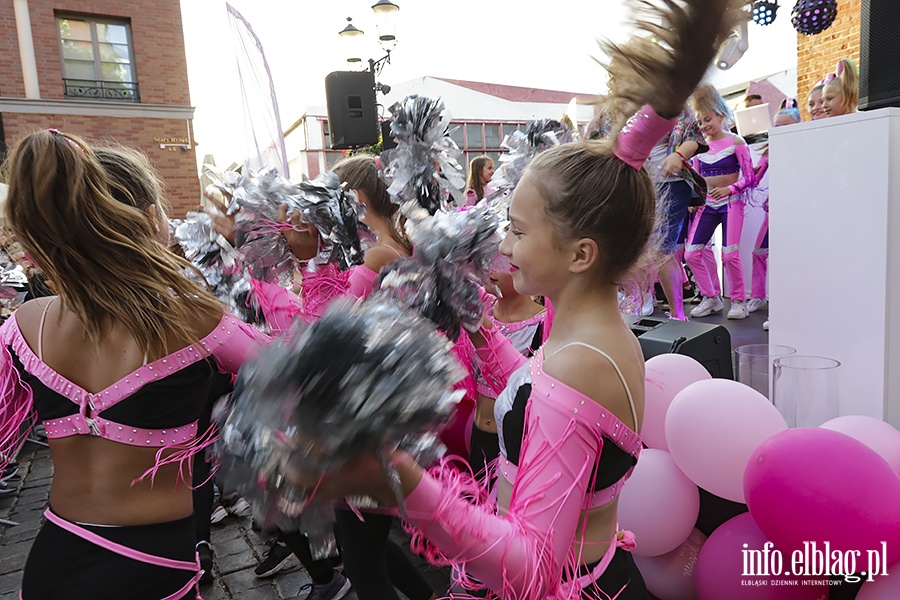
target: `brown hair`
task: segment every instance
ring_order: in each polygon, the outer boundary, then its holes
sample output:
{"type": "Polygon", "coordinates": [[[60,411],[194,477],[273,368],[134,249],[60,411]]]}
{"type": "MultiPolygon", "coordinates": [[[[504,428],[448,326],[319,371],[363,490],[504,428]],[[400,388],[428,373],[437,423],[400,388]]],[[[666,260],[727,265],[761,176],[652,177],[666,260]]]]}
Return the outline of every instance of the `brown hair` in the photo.
{"type": "Polygon", "coordinates": [[[599,245],[603,262],[602,275],[606,283],[618,283],[637,262],[647,247],[655,222],[655,187],[645,169],[636,170],[614,155],[612,144],[606,142],[586,141],[560,145],[538,155],[529,166],[528,170],[545,201],[544,210],[555,224],[559,235],[564,239],[590,238],[599,245]]]}
{"type": "Polygon", "coordinates": [[[859,79],[856,65],[854,61],[847,58],[842,58],[838,64],[838,69],[842,74],[825,83],[824,87],[831,86],[838,86],[843,95],[843,106],[847,113],[852,113],[857,112],[859,100],[859,79]]]}
{"type": "Polygon", "coordinates": [[[339,161],[332,170],[342,182],[346,183],[349,189],[357,189],[362,191],[366,196],[370,210],[386,220],[390,225],[391,238],[405,249],[408,253],[412,254],[412,246],[405,234],[403,225],[404,220],[399,211],[399,205],[393,202],[387,190],[387,186],[379,175],[379,170],[374,156],[367,154],[359,154],[339,161]]]}
{"type": "MultiPolygon", "coordinates": [[[[113,176],[108,175],[94,151],[80,138],[55,131],[41,131],[25,137],[14,148],[4,166],[9,188],[6,216],[16,237],[51,281],[66,305],[80,320],[90,341],[98,347],[104,332],[111,322],[120,322],[128,329],[141,349],[154,357],[168,352],[167,342],[173,338],[187,342],[198,342],[194,326],[203,315],[212,317],[221,312],[221,306],[212,294],[188,280],[182,273],[190,264],[168,252],[157,239],[147,212],[136,205],[150,199],[159,188],[152,175],[141,171],[139,165],[130,165],[129,170],[113,176]],[[118,195],[134,202],[119,202],[118,195]]],[[[158,195],[152,203],[159,207],[158,195]]]]}
{"type": "Polygon", "coordinates": [[[485,165],[489,162],[493,162],[491,158],[486,156],[478,156],[470,162],[469,170],[466,188],[474,190],[478,201],[484,198],[484,187],[481,181],[480,175],[485,165]]]}
{"type": "Polygon", "coordinates": [[[159,207],[163,199],[162,185],[155,169],[145,154],[134,149],[122,146],[94,146],[94,154],[108,177],[108,187],[110,195],[119,202],[147,212],[151,206],[159,207]]]}

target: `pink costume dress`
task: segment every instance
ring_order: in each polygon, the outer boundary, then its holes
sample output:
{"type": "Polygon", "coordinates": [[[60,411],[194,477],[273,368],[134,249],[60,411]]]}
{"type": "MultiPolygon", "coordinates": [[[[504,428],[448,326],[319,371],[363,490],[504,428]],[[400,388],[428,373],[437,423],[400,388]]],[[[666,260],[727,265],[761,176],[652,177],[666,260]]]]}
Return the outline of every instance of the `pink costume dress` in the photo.
{"type": "Polygon", "coordinates": [[[736,136],[730,135],[721,140],[709,141],[709,151],[696,156],[691,160],[701,176],[708,177],[738,173],[742,176],[736,183],[729,186],[730,194],[727,198],[717,199],[707,195],[706,204],[695,213],[686,243],[685,259],[693,272],[701,294],[706,297],[718,297],[717,288],[713,280],[718,280],[718,276],[711,273],[704,255],[704,250],[720,222],[724,229],[722,258],[730,286],[731,301],[746,301],[746,292],[739,251],[744,215],[744,191],[754,186],[756,181],[749,149],[746,144],[736,144],[736,136]]]}
{"type": "MultiPolygon", "coordinates": [[[[478,485],[448,468],[431,469],[405,500],[406,519],[415,532],[414,541],[423,547],[430,562],[453,565],[481,582],[501,598],[521,600],[559,600],[589,597],[629,599],[648,598],[637,568],[625,569],[611,579],[604,576],[619,567],[621,548],[633,547],[633,538],[616,536],[602,560],[585,566],[574,543],[585,535],[578,527],[584,510],[604,505],[616,498],[636,463],[642,446],[640,436],[605,408],[543,372],[543,349],[527,361],[497,329],[485,330],[486,345],[478,350],[487,382],[499,393],[495,411],[504,445],[499,471],[513,484],[508,510],[501,515],[474,486],[478,485]]],[[[647,106],[628,122],[616,142],[615,156],[640,170],[654,144],[674,126],[674,120],[666,120],[647,106]]],[[[588,347],[612,362],[631,401],[631,393],[617,365],[600,349],[588,347]]],[[[632,418],[637,421],[632,400],[632,418]]]]}
{"type": "MultiPolygon", "coordinates": [[[[3,433],[0,437],[0,455],[6,463],[22,443],[23,426],[37,413],[51,439],[80,435],[96,436],[117,444],[158,448],[156,464],[134,482],[149,478],[152,484],[159,466],[179,463],[186,488],[192,483],[182,468],[212,441],[211,436],[197,439],[197,420],[207,399],[216,371],[234,374],[247,356],[264,340],[263,336],[228,313],[224,314],[218,325],[200,341],[140,367],[103,391],[89,392],[59,374],[42,360],[44,318],[49,301],[40,322],[37,349],[31,349],[20,332],[15,313],[0,327],[0,421],[3,433]]],[[[35,539],[26,565],[21,596],[24,600],[100,598],[132,598],[144,600],[172,600],[190,597],[201,575],[195,551],[193,518],[151,525],[119,527],[73,523],[54,513],[51,506],[44,513],[47,520],[35,539]]]]}

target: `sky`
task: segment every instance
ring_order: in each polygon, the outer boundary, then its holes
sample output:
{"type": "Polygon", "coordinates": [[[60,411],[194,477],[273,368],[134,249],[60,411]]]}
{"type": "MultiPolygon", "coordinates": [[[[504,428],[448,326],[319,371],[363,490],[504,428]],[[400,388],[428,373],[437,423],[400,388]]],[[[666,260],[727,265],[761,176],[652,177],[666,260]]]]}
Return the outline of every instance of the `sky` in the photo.
{"type": "MultiPolygon", "coordinates": [[[[404,82],[424,75],[584,93],[602,93],[605,89],[605,71],[593,58],[599,56],[598,37],[621,41],[630,36],[624,0],[556,0],[552,2],[532,0],[393,0],[400,6],[396,26],[397,45],[379,79],[382,83],[404,82]]],[[[261,42],[272,74],[283,127],[288,127],[306,112],[306,107],[325,105],[324,79],[328,72],[346,70],[346,54],[339,33],[349,16],[365,34],[367,52],[363,58],[381,58],[372,6],[377,0],[232,0],[230,4],[248,20],[261,42]]],[[[181,0],[192,105],[196,107],[194,123],[198,160],[212,153],[220,166],[242,158],[246,145],[234,47],[223,0],[181,0]]],[[[711,81],[719,87],[726,87],[796,67],[796,35],[791,27],[789,9],[783,6],[774,24],[766,28],[750,24],[750,49],[731,71],[711,71],[711,81]]]]}

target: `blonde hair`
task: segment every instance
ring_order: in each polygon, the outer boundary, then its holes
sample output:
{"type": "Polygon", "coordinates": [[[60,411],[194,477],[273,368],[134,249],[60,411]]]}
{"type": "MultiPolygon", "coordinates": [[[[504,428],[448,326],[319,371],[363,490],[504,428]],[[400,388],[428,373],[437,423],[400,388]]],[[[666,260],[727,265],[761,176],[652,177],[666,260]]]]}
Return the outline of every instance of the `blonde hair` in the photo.
{"type": "Polygon", "coordinates": [[[688,103],[691,110],[695,115],[699,115],[703,114],[708,115],[715,114],[725,118],[725,128],[731,128],[734,124],[734,117],[732,111],[716,88],[711,83],[701,83],[696,88],[694,92],[689,98],[688,103]]]}
{"type": "Polygon", "coordinates": [[[528,167],[528,172],[535,176],[530,179],[538,188],[544,200],[544,210],[552,220],[560,237],[569,240],[587,237],[598,243],[603,261],[603,277],[606,283],[619,283],[638,261],[647,248],[655,220],[655,187],[645,169],[635,169],[616,157],[611,142],[585,141],[560,145],[538,155],[528,167]]]}
{"type": "MultiPolygon", "coordinates": [[[[197,342],[194,324],[204,316],[213,317],[221,313],[221,306],[213,295],[187,279],[182,272],[191,265],[167,251],[157,238],[147,212],[138,206],[138,199],[147,200],[160,189],[151,173],[143,172],[139,165],[132,165],[131,173],[108,174],[92,149],[80,138],[52,130],[38,132],[24,138],[14,148],[4,166],[9,191],[6,209],[8,222],[16,238],[49,278],[65,304],[81,321],[88,340],[99,347],[104,333],[112,322],[122,323],[130,332],[141,349],[153,356],[165,355],[172,337],[184,342],[197,342]],[[141,179],[150,187],[140,192],[137,179],[141,179]],[[119,202],[116,197],[131,198],[134,202],[119,202]]],[[[161,210],[158,195],[152,202],[161,210]]]]}
{"type": "Polygon", "coordinates": [[[837,70],[840,74],[834,78],[825,83],[824,87],[833,86],[838,86],[843,96],[843,101],[842,105],[848,114],[858,111],[859,95],[859,79],[856,65],[854,61],[848,58],[844,58],[839,61],[837,70]]]}

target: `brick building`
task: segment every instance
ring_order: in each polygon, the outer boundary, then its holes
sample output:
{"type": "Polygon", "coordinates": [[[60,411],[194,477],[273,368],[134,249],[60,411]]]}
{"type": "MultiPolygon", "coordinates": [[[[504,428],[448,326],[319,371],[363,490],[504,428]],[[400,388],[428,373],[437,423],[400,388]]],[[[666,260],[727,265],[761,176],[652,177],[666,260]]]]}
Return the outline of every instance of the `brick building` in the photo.
{"type": "Polygon", "coordinates": [[[797,74],[798,101],[805,119],[809,118],[806,107],[806,98],[811,88],[828,74],[834,72],[837,62],[842,58],[852,58],[859,66],[860,43],[861,0],[838,0],[838,11],[836,19],[830,27],[820,34],[812,36],[798,35],[797,74]]]}
{"type": "Polygon", "coordinates": [[[91,140],[112,141],[143,150],[154,163],[166,185],[167,196],[177,217],[196,205],[200,194],[192,129],[193,108],[190,103],[180,4],[178,0],[0,0],[0,151],[9,147],[20,137],[40,128],[53,127],[91,140]]]}

